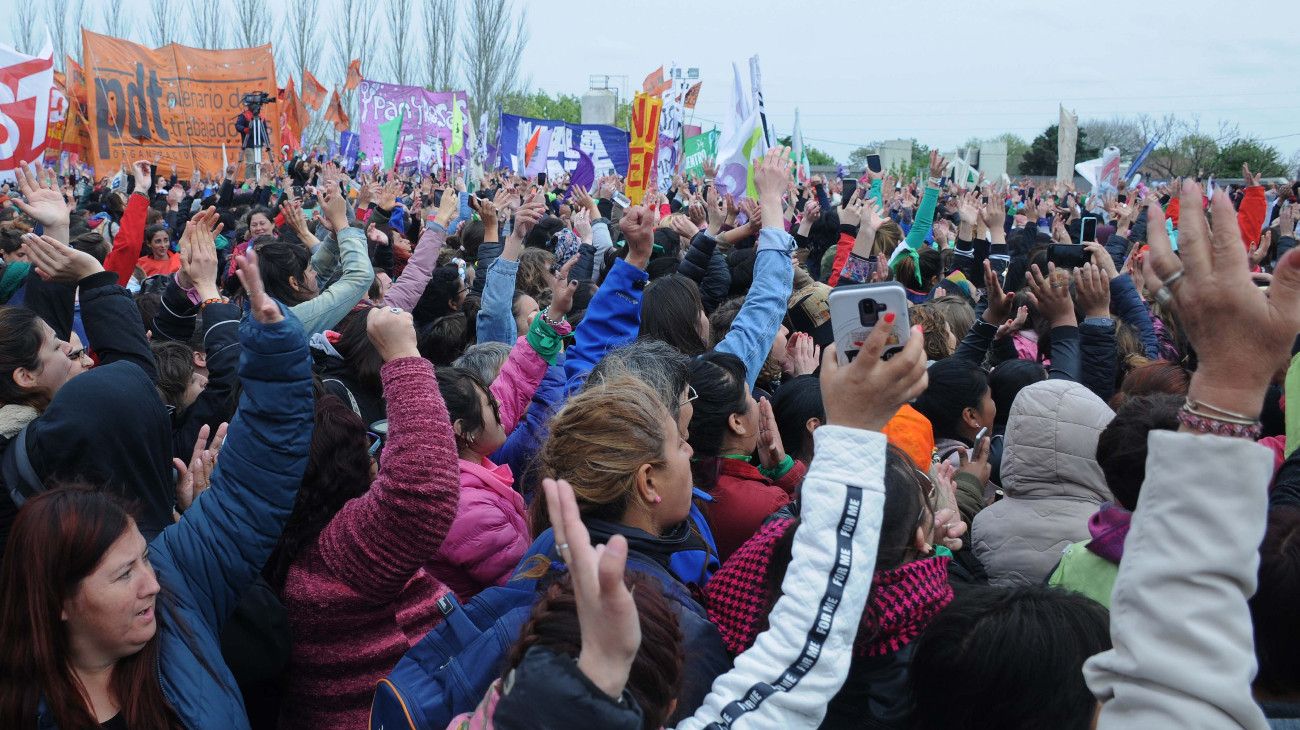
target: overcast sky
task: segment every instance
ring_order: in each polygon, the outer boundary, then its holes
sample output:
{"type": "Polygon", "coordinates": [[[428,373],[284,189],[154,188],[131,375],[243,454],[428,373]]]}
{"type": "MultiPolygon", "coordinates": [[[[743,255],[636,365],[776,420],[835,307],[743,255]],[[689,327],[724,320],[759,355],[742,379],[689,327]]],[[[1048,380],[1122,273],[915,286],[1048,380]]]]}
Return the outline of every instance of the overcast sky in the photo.
{"type": "Polygon", "coordinates": [[[591,73],[625,75],[633,88],[660,63],[699,67],[705,83],[695,117],[706,125],[721,122],[731,86],[731,63],[759,53],[769,121],[784,135],[789,133],[797,105],[806,141],[843,160],[851,149],[874,140],[914,137],[930,146],[953,148],[973,136],[990,137],[1010,130],[1028,140],[1058,119],[1058,101],[1077,111],[1081,119],[1137,114],[1199,116],[1203,128],[1217,129],[1219,118],[1239,123],[1242,133],[1268,139],[1287,157],[1300,148],[1300,2],[1182,0],[1175,2],[1021,0],[785,1],[711,2],[707,0],[612,1],[550,4],[528,1],[531,36],[523,64],[534,85],[552,91],[581,92],[591,73]],[[572,12],[549,12],[548,7],[573,7],[572,12]]]}
{"type": "MultiPolygon", "coordinates": [[[[1058,101],[1077,111],[1081,120],[1136,114],[1199,116],[1203,130],[1214,131],[1222,119],[1279,148],[1285,159],[1300,152],[1300,3],[1296,0],[1194,0],[1142,2],[1131,0],[935,0],[735,1],[515,0],[518,7],[527,4],[530,40],[522,62],[523,75],[535,89],[581,95],[591,74],[626,76],[627,89],[636,90],[647,73],[662,64],[699,67],[704,84],[694,121],[706,127],[721,122],[728,102],[733,60],[746,72],[747,58],[759,53],[769,121],[781,135],[790,133],[798,106],[806,140],[843,161],[854,148],[873,141],[911,137],[946,151],[970,139],[1014,132],[1028,141],[1058,118],[1058,101]]],[[[144,0],[129,0],[136,26],[132,36],[143,36],[144,0]]],[[[320,15],[326,28],[336,14],[331,0],[320,0],[320,15]]],[[[0,11],[0,40],[12,37],[6,22],[13,10],[0,11]]],[[[321,79],[332,85],[335,63],[322,61],[321,79]]],[[[270,3],[280,29],[283,3],[270,3]]],[[[386,27],[379,11],[372,21],[386,27]]]]}

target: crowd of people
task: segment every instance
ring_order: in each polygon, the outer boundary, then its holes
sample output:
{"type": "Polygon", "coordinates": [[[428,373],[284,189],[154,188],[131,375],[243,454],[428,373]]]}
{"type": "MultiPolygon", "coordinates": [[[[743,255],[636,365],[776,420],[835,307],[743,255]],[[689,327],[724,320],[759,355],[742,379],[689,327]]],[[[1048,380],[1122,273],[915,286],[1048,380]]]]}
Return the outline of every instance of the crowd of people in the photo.
{"type": "Polygon", "coordinates": [[[124,183],[24,166],[0,197],[0,728],[561,728],[972,728],[1300,727],[1300,636],[1290,611],[1300,591],[1300,410],[1300,265],[1295,246],[1300,184],[1264,183],[1246,168],[1242,186],[1206,190],[1197,179],[1086,194],[1064,184],[954,184],[944,158],[931,154],[928,176],[795,180],[788,149],[774,148],[752,165],[753,198],[721,195],[711,170],[628,205],[619,175],[600,176],[589,191],[565,178],[539,183],[504,169],[445,179],[299,154],[239,180],[233,165],[215,179],[180,179],[143,159],[124,183]],[[848,364],[837,357],[828,299],[838,287],[898,282],[911,306],[883,316],[848,364]],[[910,328],[900,351],[888,337],[902,316],[910,328]]]}

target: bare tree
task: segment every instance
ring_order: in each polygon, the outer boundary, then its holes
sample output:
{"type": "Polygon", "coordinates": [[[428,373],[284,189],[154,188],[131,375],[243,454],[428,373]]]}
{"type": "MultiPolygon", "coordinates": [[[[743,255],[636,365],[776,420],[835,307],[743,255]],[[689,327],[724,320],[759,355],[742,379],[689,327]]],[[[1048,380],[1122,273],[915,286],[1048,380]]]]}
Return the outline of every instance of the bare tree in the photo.
{"type": "Polygon", "coordinates": [[[44,39],[37,38],[38,28],[36,6],[29,2],[18,2],[15,7],[14,17],[11,26],[14,37],[14,44],[17,50],[28,55],[34,55],[41,50],[38,46],[44,39]]]}
{"type": "Polygon", "coordinates": [[[519,61],[528,39],[526,9],[521,9],[516,19],[513,0],[472,0],[469,5],[467,26],[461,38],[461,52],[464,65],[470,103],[473,107],[473,119],[480,110],[494,110],[503,96],[526,87],[526,80],[521,77],[519,61]]]}
{"type": "MultiPolygon", "coordinates": [[[[338,71],[337,78],[341,84],[346,80],[348,68],[352,59],[359,59],[363,73],[374,71],[370,68],[372,25],[370,17],[371,7],[369,0],[339,0],[340,17],[331,36],[334,48],[338,71]]],[[[343,92],[343,105],[350,115],[354,112],[355,90],[343,92]]]]}
{"type": "MultiPolygon", "coordinates": [[[[84,17],[84,0],[47,0],[45,4],[45,20],[52,44],[56,67],[63,68],[65,54],[79,60],[81,58],[81,27],[84,17]]],[[[22,0],[30,4],[32,0],[22,0]]]]}
{"type": "Polygon", "coordinates": [[[150,34],[150,41],[156,47],[161,47],[174,42],[183,42],[183,33],[184,29],[181,24],[182,14],[178,13],[170,0],[151,0],[149,16],[150,34]]]}
{"type": "Polygon", "coordinates": [[[426,0],[424,7],[424,35],[427,44],[426,55],[428,60],[427,85],[430,90],[444,91],[452,88],[456,78],[456,57],[454,51],[454,37],[457,21],[455,4],[450,0],[426,0]]]}
{"type": "Polygon", "coordinates": [[[129,10],[125,0],[106,0],[100,3],[104,19],[103,27],[106,34],[120,38],[128,38],[132,24],[128,16],[129,10]]]}
{"type": "Polygon", "coordinates": [[[225,10],[222,6],[221,0],[191,0],[192,12],[194,27],[194,41],[196,46],[209,49],[220,49],[226,46],[225,10]]]}
{"type": "Polygon", "coordinates": [[[391,80],[398,84],[408,84],[411,80],[418,63],[415,52],[418,39],[415,33],[415,3],[410,0],[388,0],[385,7],[386,23],[388,28],[387,43],[388,66],[391,80]]]}
{"type": "Polygon", "coordinates": [[[286,48],[289,73],[296,75],[301,79],[302,71],[316,66],[320,58],[322,49],[319,39],[319,4],[314,0],[290,0],[286,7],[286,20],[282,36],[282,43],[286,48]]]}
{"type": "Polygon", "coordinates": [[[236,19],[235,38],[239,45],[243,47],[253,47],[262,45],[270,42],[271,19],[268,7],[264,0],[235,0],[236,19]]]}

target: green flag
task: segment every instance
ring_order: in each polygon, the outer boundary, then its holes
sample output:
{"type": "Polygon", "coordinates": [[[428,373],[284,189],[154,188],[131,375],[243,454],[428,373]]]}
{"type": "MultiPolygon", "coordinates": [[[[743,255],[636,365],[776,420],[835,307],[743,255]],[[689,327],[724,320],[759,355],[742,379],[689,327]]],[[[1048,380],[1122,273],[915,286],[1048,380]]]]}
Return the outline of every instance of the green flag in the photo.
{"type": "Polygon", "coordinates": [[[716,158],[717,152],[717,144],[720,133],[717,129],[704,133],[683,139],[683,153],[682,174],[687,177],[704,176],[704,161],[709,158],[716,158]]]}
{"type": "Polygon", "coordinates": [[[382,146],[384,169],[394,169],[401,132],[404,121],[404,112],[400,112],[397,116],[388,121],[378,125],[382,146]]]}
{"type": "Polygon", "coordinates": [[[451,140],[450,144],[449,155],[455,155],[460,152],[463,146],[463,118],[460,106],[453,95],[453,112],[451,126],[451,140]]]}

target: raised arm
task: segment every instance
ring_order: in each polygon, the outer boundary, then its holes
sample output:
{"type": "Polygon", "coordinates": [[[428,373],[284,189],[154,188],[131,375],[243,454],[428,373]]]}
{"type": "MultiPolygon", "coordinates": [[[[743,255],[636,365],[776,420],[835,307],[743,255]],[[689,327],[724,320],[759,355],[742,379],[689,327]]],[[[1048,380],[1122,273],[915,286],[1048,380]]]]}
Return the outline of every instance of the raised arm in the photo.
{"type": "Polygon", "coordinates": [[[384,360],[381,370],[389,427],[378,476],[364,495],[347,503],[319,535],[320,553],[335,575],[354,590],[380,604],[390,602],[429,558],[436,554],[452,523],[459,499],[459,476],[454,434],[430,363],[419,356],[411,314],[377,307],[368,313],[367,331],[384,360]]]}
{"type": "Polygon", "coordinates": [[[440,252],[445,242],[453,207],[448,200],[449,195],[444,195],[441,206],[431,220],[427,220],[416,247],[401,274],[389,290],[384,303],[410,312],[414,308],[430,279],[440,252]]]}
{"type": "MultiPolygon", "coordinates": [[[[329,224],[336,232],[342,269],[342,276],[314,298],[293,307],[295,315],[300,319],[304,330],[309,336],[333,327],[359,302],[366,296],[374,279],[374,271],[370,262],[365,237],[361,230],[349,226],[341,193],[333,186],[327,186],[322,206],[329,224]]],[[[324,243],[317,251],[327,247],[324,243]]]]}
{"type": "MultiPolygon", "coordinates": [[[[540,200],[530,200],[515,213],[515,224],[500,253],[487,270],[482,297],[482,305],[477,315],[476,330],[479,342],[493,342],[514,343],[518,336],[512,308],[519,262],[525,236],[544,214],[544,206],[540,200]]],[[[485,232],[483,245],[496,245],[496,211],[494,203],[480,200],[477,204],[484,217],[485,232]]]]}
{"type": "Polygon", "coordinates": [[[1084,664],[1085,679],[1102,704],[1097,728],[1167,727],[1268,727],[1250,689],[1256,668],[1248,599],[1254,592],[1259,561],[1257,550],[1265,531],[1272,453],[1255,444],[1264,395],[1278,366],[1285,361],[1300,326],[1300,255],[1293,252],[1280,261],[1267,295],[1252,285],[1242,236],[1227,195],[1214,195],[1212,232],[1200,205],[1201,186],[1186,181],[1182,187],[1182,212],[1178,256],[1172,251],[1158,204],[1150,204],[1148,279],[1167,282],[1180,273],[1182,279],[1156,293],[1170,302],[1199,358],[1177,433],[1151,432],[1146,476],[1113,593],[1111,609],[1112,648],[1084,664]],[[1174,529],[1181,539],[1167,539],[1174,529]]]}
{"type": "Polygon", "coordinates": [[[219,627],[271,554],[290,515],[307,462],[314,417],[311,359],[303,329],[264,293],[252,254],[240,257],[238,274],[249,296],[252,314],[240,327],[242,395],[209,489],[198,496],[179,523],[166,528],[152,545],[159,552],[158,569],[175,571],[171,579],[186,584],[195,597],[194,607],[209,626],[219,627]]]}
{"type": "Polygon", "coordinates": [[[793,281],[793,268],[791,256],[794,246],[793,238],[783,229],[781,195],[789,178],[791,166],[787,148],[772,148],[762,161],[756,162],[755,181],[759,191],[762,223],[755,261],[752,286],[728,333],[716,347],[716,351],[734,354],[745,363],[748,383],[752,388],[771,348],[771,344],[785,315],[793,281]]]}
{"type": "MultiPolygon", "coordinates": [[[[133,274],[136,262],[140,257],[149,203],[148,193],[152,180],[149,163],[145,161],[137,161],[134,165],[135,192],[130,195],[116,236],[114,236],[112,249],[103,261],[105,270],[114,272],[117,276],[117,283],[124,286],[129,282],[133,274]]],[[[100,225],[111,225],[111,220],[100,225]]]]}

